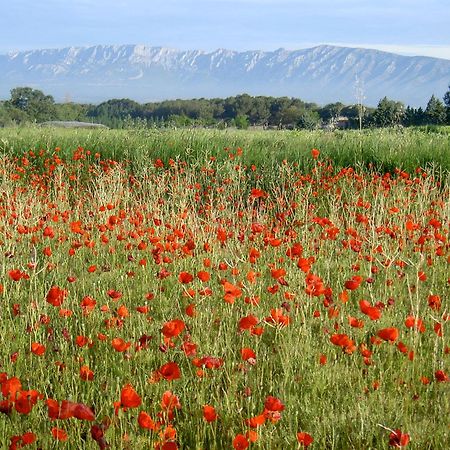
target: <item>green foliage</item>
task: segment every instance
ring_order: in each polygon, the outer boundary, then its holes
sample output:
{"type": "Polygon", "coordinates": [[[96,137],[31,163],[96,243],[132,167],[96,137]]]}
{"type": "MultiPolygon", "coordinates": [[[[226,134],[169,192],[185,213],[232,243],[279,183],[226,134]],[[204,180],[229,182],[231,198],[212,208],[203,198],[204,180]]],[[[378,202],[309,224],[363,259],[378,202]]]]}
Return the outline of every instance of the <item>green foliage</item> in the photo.
{"type": "Polygon", "coordinates": [[[11,99],[0,105],[0,127],[55,120],[97,122],[112,128],[149,127],[215,127],[220,129],[229,127],[246,128],[250,126],[292,129],[300,128],[312,130],[322,125],[332,128],[340,116],[345,118],[346,128],[391,127],[396,125],[413,126],[449,123],[450,111],[450,90],[444,96],[445,107],[440,100],[433,96],[424,112],[422,108],[404,107],[403,103],[383,98],[375,109],[364,105],[345,105],[339,102],[331,103],[321,107],[314,103],[308,103],[297,98],[262,96],[253,96],[242,94],[233,97],[208,99],[202,98],[185,100],[181,99],[141,104],[126,98],[108,100],[97,105],[79,104],[68,102],[57,104],[52,97],[29,87],[22,87],[11,90],[11,99]]]}
{"type": "Polygon", "coordinates": [[[447,124],[449,124],[450,126],[450,84],[449,86],[449,90],[445,93],[444,98],[443,98],[446,109],[446,116],[447,124]]]}
{"type": "Polygon", "coordinates": [[[432,95],[427,105],[425,112],[426,119],[428,124],[432,124],[436,125],[445,124],[446,120],[446,110],[444,105],[441,100],[432,95]]]}
{"type": "Polygon", "coordinates": [[[249,125],[248,117],[245,115],[238,115],[234,120],[234,125],[235,125],[237,129],[247,129],[249,125]]]}
{"type": "Polygon", "coordinates": [[[55,119],[56,113],[55,103],[53,97],[49,95],[45,95],[42,91],[28,87],[19,87],[11,90],[11,95],[10,100],[6,102],[7,107],[10,108],[11,117],[18,122],[28,121],[35,122],[41,122],[55,119]]]}
{"type": "Polygon", "coordinates": [[[372,115],[372,121],[375,126],[380,127],[390,127],[401,124],[404,114],[404,107],[403,103],[394,100],[390,100],[385,96],[378,104],[377,108],[372,115]]]}

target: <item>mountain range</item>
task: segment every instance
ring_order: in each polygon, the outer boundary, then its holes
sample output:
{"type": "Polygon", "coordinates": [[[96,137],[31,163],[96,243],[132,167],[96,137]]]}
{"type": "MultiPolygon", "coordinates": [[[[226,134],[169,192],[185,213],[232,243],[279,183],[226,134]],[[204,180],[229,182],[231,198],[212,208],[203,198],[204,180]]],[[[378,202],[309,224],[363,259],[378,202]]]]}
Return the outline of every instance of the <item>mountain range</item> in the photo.
{"type": "Polygon", "coordinates": [[[130,98],[140,102],[176,99],[224,97],[244,93],[255,95],[288,96],[322,104],[339,101],[351,105],[361,99],[366,105],[375,106],[383,96],[414,106],[425,106],[432,94],[442,98],[450,82],[450,60],[420,56],[404,56],[371,49],[351,48],[323,45],[303,50],[247,51],[240,52],[222,49],[210,52],[195,50],[181,50],[141,45],[97,45],[99,46],[22,51],[0,55],[0,98],[7,99],[12,88],[20,86],[29,86],[53,95],[57,101],[69,101],[95,103],[114,98],[130,98]]]}

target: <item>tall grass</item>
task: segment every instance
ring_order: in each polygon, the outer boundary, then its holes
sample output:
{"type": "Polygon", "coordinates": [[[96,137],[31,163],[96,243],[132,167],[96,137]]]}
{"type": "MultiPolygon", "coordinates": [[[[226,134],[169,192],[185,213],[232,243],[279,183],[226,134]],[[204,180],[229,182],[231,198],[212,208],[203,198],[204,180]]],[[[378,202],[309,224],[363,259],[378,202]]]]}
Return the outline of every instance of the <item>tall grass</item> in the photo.
{"type": "Polygon", "coordinates": [[[412,171],[419,167],[425,168],[436,167],[443,171],[450,171],[450,135],[411,129],[384,129],[357,131],[255,131],[190,129],[170,130],[147,129],[127,130],[71,130],[27,128],[0,129],[0,150],[17,155],[29,149],[44,149],[52,151],[56,147],[61,147],[63,152],[71,152],[77,145],[95,152],[100,151],[103,156],[118,160],[126,159],[139,166],[155,158],[160,158],[166,161],[171,158],[180,158],[187,161],[193,161],[206,155],[224,157],[228,156],[224,149],[229,148],[233,151],[237,147],[242,147],[245,151],[244,164],[253,164],[269,166],[285,160],[298,163],[300,169],[311,169],[311,160],[308,156],[311,149],[316,148],[322,152],[322,157],[331,159],[336,167],[358,166],[381,172],[391,171],[397,168],[412,171]]]}

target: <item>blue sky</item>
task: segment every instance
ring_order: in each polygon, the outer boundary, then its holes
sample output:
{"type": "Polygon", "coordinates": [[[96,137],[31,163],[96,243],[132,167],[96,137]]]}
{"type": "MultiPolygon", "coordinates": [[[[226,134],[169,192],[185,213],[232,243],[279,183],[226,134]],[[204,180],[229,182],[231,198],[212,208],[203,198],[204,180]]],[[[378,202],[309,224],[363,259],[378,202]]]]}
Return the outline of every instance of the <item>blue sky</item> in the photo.
{"type": "Polygon", "coordinates": [[[374,48],[410,55],[428,55],[450,59],[450,0],[205,0],[0,0],[0,52],[41,48],[55,48],[69,46],[83,46],[101,44],[143,44],[176,48],[212,50],[218,48],[241,50],[274,50],[281,47],[288,49],[298,49],[326,43],[346,46],[374,48]]]}

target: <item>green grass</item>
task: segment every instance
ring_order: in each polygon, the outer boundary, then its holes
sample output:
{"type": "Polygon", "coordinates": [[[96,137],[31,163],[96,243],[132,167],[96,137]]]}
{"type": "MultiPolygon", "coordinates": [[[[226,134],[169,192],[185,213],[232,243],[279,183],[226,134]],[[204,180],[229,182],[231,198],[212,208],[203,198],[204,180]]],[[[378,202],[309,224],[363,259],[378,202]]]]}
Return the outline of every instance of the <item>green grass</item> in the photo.
{"type": "Polygon", "coordinates": [[[71,130],[28,128],[14,128],[12,129],[0,129],[0,149],[17,155],[28,149],[53,151],[55,147],[61,147],[64,153],[69,154],[77,145],[95,152],[100,151],[103,157],[122,160],[129,159],[139,167],[150,159],[160,158],[166,161],[170,158],[178,158],[190,162],[212,155],[226,157],[227,153],[222,150],[229,147],[232,153],[238,146],[245,150],[244,164],[271,165],[278,164],[284,159],[290,162],[298,162],[300,169],[311,169],[310,149],[315,148],[320,150],[323,158],[330,158],[336,168],[361,166],[380,172],[391,171],[397,167],[411,172],[418,167],[427,168],[432,166],[443,171],[450,171],[450,137],[448,133],[431,133],[424,129],[380,129],[376,130],[327,132],[323,131],[253,131],[189,129],[171,130],[71,130]]]}

